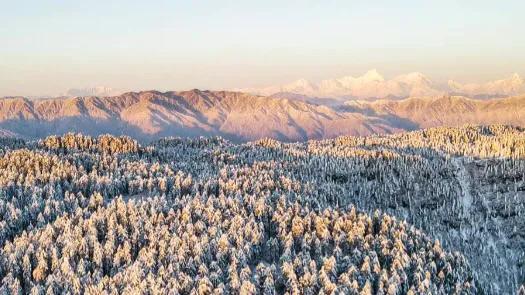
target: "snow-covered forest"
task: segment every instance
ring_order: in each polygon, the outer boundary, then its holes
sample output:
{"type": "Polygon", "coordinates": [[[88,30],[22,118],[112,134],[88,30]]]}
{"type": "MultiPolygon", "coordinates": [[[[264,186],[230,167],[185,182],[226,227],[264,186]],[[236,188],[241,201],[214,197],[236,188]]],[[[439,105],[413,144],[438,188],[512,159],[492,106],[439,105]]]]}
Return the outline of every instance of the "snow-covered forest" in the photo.
{"type": "Polygon", "coordinates": [[[515,294],[525,282],[525,133],[522,129],[499,125],[488,126],[442,127],[395,135],[364,137],[341,137],[331,140],[285,143],[269,139],[237,145],[218,137],[192,139],[168,138],[142,145],[130,138],[106,135],[96,138],[74,134],[55,136],[32,142],[9,138],[0,138],[0,294],[57,294],[61,293],[114,294],[260,294],[515,294]]]}

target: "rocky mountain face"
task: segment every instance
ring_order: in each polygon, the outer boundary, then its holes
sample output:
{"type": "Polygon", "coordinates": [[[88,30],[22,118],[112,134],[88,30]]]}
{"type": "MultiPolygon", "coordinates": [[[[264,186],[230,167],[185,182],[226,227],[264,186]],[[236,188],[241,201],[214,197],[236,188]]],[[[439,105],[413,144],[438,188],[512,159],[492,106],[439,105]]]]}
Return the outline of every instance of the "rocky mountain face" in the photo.
{"type": "Polygon", "coordinates": [[[132,136],[142,140],[150,140],[168,136],[187,136],[191,137],[217,135],[236,141],[243,141],[269,137],[285,141],[332,138],[342,135],[358,135],[383,134],[436,126],[456,126],[468,123],[481,124],[501,124],[525,125],[525,96],[514,97],[502,99],[476,100],[458,96],[442,96],[434,98],[413,98],[401,100],[357,101],[342,102],[335,100],[330,104],[320,104],[307,100],[301,101],[290,95],[266,97],[237,92],[192,90],[180,92],[160,92],[156,91],[132,92],[110,97],[83,97],[42,99],[38,100],[18,97],[0,99],[0,128],[4,133],[30,138],[37,138],[53,134],[60,134],[72,131],[95,135],[106,133],[132,136]]]}
{"type": "Polygon", "coordinates": [[[114,134],[126,134],[145,140],[168,136],[184,136],[221,135],[232,140],[248,140],[263,137],[269,137],[285,140],[304,140],[314,138],[334,137],[342,134],[363,135],[373,133],[388,133],[396,131],[384,120],[369,117],[356,113],[341,113],[331,108],[287,99],[270,98],[234,92],[217,92],[193,90],[182,92],[162,92],[150,91],[135,93],[128,93],[113,97],[80,97],[59,99],[32,100],[20,97],[0,99],[0,127],[27,137],[39,137],[71,131],[93,134],[109,133],[114,134]]]}

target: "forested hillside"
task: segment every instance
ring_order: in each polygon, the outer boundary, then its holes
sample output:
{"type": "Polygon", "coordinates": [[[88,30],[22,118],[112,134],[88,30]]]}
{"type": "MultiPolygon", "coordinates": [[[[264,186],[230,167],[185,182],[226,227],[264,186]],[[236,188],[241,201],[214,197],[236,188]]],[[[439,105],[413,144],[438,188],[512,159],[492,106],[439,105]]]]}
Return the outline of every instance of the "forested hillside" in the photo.
{"type": "Polygon", "coordinates": [[[165,138],[144,146],[129,137],[100,136],[96,138],[74,134],[55,136],[31,142],[10,138],[0,140],[0,294],[110,293],[253,294],[331,294],[514,294],[525,282],[525,134],[521,129],[499,125],[485,127],[437,128],[389,136],[341,137],[331,140],[285,143],[270,139],[236,145],[219,137],[193,139],[165,138]]]}

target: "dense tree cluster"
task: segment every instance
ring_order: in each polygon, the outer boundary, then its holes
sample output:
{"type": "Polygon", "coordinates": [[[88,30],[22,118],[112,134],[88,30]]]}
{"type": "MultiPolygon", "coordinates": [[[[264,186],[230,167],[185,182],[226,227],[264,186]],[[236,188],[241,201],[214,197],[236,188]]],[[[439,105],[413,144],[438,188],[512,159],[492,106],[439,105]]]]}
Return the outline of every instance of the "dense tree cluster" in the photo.
{"type": "Polygon", "coordinates": [[[26,146],[26,142],[22,139],[10,137],[0,137],[0,152],[5,152],[6,150],[10,150],[18,148],[25,147],[26,146]]]}
{"type": "Polygon", "coordinates": [[[425,149],[432,148],[430,149],[441,151],[451,155],[458,155],[479,158],[491,158],[496,157],[517,158],[521,158],[525,157],[525,134],[522,128],[513,127],[505,125],[499,125],[479,126],[467,125],[461,128],[445,127],[438,127],[388,136],[354,137],[341,137],[336,140],[340,144],[357,146],[364,145],[376,145],[389,146],[398,148],[425,149]]]}
{"type": "Polygon", "coordinates": [[[95,151],[103,152],[112,154],[117,153],[124,153],[137,152],[139,147],[138,143],[134,140],[126,136],[116,137],[109,135],[102,135],[97,138],[80,134],[69,133],[63,136],[50,136],[39,142],[39,144],[49,149],[70,150],[95,151]]]}
{"type": "Polygon", "coordinates": [[[219,196],[189,195],[171,200],[156,197],[145,202],[125,202],[119,197],[106,206],[96,200],[101,198],[99,194],[92,195],[91,206],[60,217],[56,221],[37,230],[25,233],[5,244],[0,257],[0,275],[3,279],[0,290],[15,294],[22,293],[40,294],[61,293],[138,293],[148,291],[154,294],[163,294],[171,292],[204,294],[215,293],[267,294],[292,293],[314,294],[335,292],[349,294],[400,294],[432,293],[436,294],[473,293],[477,290],[463,256],[444,252],[438,242],[434,242],[417,230],[386,215],[375,214],[372,218],[353,209],[346,212],[328,209],[318,213],[297,204],[288,204],[284,196],[273,202],[254,196],[224,195],[222,191],[219,196]]]}
{"type": "Polygon", "coordinates": [[[459,128],[438,128],[391,136],[353,137],[288,144],[269,139],[237,145],[216,137],[190,139],[168,138],[143,146],[128,137],[103,136],[96,138],[75,134],[49,137],[37,142],[5,140],[0,159],[0,278],[2,291],[40,294],[84,291],[97,294],[103,292],[130,293],[138,290],[165,293],[169,290],[185,293],[327,293],[386,294],[506,293],[516,292],[525,281],[525,220],[524,132],[508,126],[466,127],[459,128]]]}

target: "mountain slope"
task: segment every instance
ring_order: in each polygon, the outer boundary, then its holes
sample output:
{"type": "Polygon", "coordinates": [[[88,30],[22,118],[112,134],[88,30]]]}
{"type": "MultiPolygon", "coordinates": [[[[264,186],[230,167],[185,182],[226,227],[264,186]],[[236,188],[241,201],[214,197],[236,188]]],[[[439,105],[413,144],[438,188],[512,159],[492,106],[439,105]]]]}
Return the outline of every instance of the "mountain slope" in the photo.
{"type": "Polygon", "coordinates": [[[29,138],[37,138],[53,134],[61,134],[72,131],[95,135],[106,133],[132,136],[145,141],[167,136],[202,136],[219,135],[235,141],[243,141],[269,137],[285,141],[298,141],[331,138],[341,135],[366,135],[396,132],[443,125],[454,126],[470,123],[477,124],[508,124],[525,126],[525,96],[502,99],[477,100],[456,96],[443,96],[435,98],[413,98],[401,100],[349,101],[345,103],[320,105],[309,102],[286,98],[257,96],[239,92],[190,90],[179,92],[161,92],[155,91],[133,92],[111,97],[83,97],[44,99],[39,100],[16,97],[0,99],[0,128],[6,132],[29,138]]]}
{"type": "Polygon", "coordinates": [[[411,98],[399,101],[394,101],[382,100],[374,102],[350,102],[346,103],[344,108],[346,111],[359,112],[381,117],[394,117],[401,120],[408,120],[419,128],[423,128],[441,126],[457,126],[465,124],[506,124],[520,126],[525,126],[525,96],[512,97],[500,99],[480,100],[476,100],[458,96],[443,96],[436,98],[411,98]]]}
{"type": "Polygon", "coordinates": [[[38,137],[71,131],[97,135],[102,133],[125,134],[144,139],[152,139],[164,136],[187,136],[220,135],[237,140],[249,140],[265,137],[271,137],[289,141],[339,136],[343,134],[362,135],[373,133],[387,133],[398,131],[383,120],[353,113],[340,113],[330,108],[297,101],[257,96],[242,93],[221,91],[217,92],[194,90],[181,92],[166,92],[148,91],[136,93],[132,92],[118,96],[101,98],[97,97],[83,97],[34,100],[19,97],[0,99],[0,127],[28,137],[38,137]]]}

